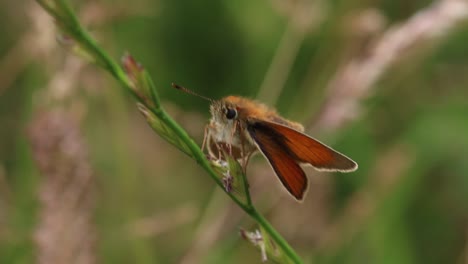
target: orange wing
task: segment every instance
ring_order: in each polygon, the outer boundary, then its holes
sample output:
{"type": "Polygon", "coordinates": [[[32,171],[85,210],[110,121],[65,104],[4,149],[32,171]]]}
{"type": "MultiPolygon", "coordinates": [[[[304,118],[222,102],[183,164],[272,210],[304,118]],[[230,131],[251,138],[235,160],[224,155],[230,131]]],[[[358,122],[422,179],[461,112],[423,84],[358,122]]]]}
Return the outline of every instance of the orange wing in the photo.
{"type": "Polygon", "coordinates": [[[253,135],[263,135],[259,138],[268,138],[268,140],[273,141],[275,145],[280,147],[286,153],[288,157],[303,163],[307,163],[319,170],[335,171],[348,172],[356,170],[358,166],[353,160],[327,146],[317,140],[310,137],[291,128],[275,123],[265,121],[251,120],[249,123],[249,131],[252,137],[257,141],[253,135]]]}
{"type": "Polygon", "coordinates": [[[260,130],[249,128],[249,133],[256,143],[258,147],[267,159],[285,188],[298,200],[303,200],[308,184],[306,174],[297,163],[297,162],[273,136],[273,134],[260,130]]]}

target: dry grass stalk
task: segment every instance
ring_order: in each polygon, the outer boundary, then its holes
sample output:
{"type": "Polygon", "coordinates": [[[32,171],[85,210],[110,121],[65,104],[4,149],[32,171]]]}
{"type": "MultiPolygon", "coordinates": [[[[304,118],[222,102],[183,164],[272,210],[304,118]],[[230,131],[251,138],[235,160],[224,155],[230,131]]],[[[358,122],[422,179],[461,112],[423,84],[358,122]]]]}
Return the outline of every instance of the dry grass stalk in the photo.
{"type": "Polygon", "coordinates": [[[375,41],[368,52],[363,57],[361,53],[342,67],[331,81],[327,87],[328,96],[312,125],[314,130],[324,129],[333,130],[358,117],[361,113],[360,102],[371,94],[372,86],[385,72],[391,66],[411,51],[415,50],[423,44],[449,32],[464,20],[468,19],[468,2],[464,0],[440,0],[413,15],[403,24],[390,27],[382,36],[375,41]]]}
{"type": "Polygon", "coordinates": [[[79,130],[79,126],[72,116],[62,111],[42,113],[35,117],[30,128],[29,134],[33,155],[43,179],[40,184],[38,196],[40,201],[39,222],[34,237],[37,248],[37,263],[41,264],[58,263],[66,263],[85,264],[96,263],[95,250],[95,232],[92,220],[92,214],[94,207],[94,180],[93,173],[88,160],[88,149],[79,130]]]}
{"type": "MultiPolygon", "coordinates": [[[[342,67],[328,85],[328,97],[318,114],[311,124],[313,130],[331,130],[338,129],[361,115],[360,102],[372,93],[371,89],[375,83],[388,69],[405,55],[419,47],[427,41],[434,40],[468,19],[468,2],[464,0],[440,0],[413,15],[403,24],[390,27],[380,38],[376,39],[368,52],[360,53],[342,67]]],[[[395,164],[401,165],[390,176],[378,163],[375,174],[377,178],[351,197],[340,217],[326,229],[326,233],[319,243],[318,250],[335,249],[350,239],[373,214],[377,206],[374,189],[382,192],[379,196],[390,193],[393,189],[387,186],[395,184],[408,166],[409,162],[398,161],[396,157],[399,152],[397,147],[381,159],[388,163],[387,159],[393,160],[395,164]]]]}

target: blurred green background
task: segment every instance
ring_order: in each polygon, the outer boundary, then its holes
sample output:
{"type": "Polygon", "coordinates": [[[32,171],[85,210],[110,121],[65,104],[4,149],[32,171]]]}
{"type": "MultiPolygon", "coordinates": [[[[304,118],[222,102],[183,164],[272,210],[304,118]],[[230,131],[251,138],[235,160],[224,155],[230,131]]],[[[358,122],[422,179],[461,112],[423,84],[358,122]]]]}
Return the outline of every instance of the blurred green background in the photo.
{"type": "MultiPolygon", "coordinates": [[[[207,102],[172,89],[170,83],[175,82],[214,99],[233,94],[262,100],[275,106],[282,115],[312,128],[313,135],[359,162],[359,170],[349,174],[330,174],[307,170],[311,184],[305,203],[296,203],[283,189],[265,160],[259,156],[250,163],[248,174],[255,204],[307,263],[468,263],[468,19],[446,28],[438,38],[418,41],[400,53],[378,79],[362,91],[331,95],[327,87],[345,65],[354,59],[363,60],[372,56],[373,44],[386,35],[386,30],[441,1],[366,0],[316,1],[274,0],[250,1],[106,1],[73,1],[83,23],[115,59],[128,51],[148,70],[155,81],[167,111],[201,144],[204,126],[209,118],[207,102]],[[360,108],[338,127],[316,127],[313,122],[330,96],[354,96],[360,108]]],[[[260,263],[260,252],[238,236],[239,227],[256,229],[251,220],[231,202],[195,163],[155,135],[138,112],[132,99],[120,89],[110,75],[74,56],[56,42],[56,31],[51,19],[32,1],[4,1],[0,2],[0,227],[0,263],[34,263],[37,249],[34,238],[41,209],[37,196],[43,178],[34,162],[26,132],[37,112],[60,105],[78,117],[87,145],[96,184],[93,221],[97,237],[95,252],[97,263],[260,263]]]]}

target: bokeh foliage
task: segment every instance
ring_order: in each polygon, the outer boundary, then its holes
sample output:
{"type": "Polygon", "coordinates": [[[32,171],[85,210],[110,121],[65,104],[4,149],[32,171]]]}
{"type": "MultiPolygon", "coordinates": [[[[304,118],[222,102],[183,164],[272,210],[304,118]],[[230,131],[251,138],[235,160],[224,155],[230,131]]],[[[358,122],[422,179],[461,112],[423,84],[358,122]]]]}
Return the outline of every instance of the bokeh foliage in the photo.
{"type": "MultiPolygon", "coordinates": [[[[357,172],[347,175],[324,175],[309,171],[309,177],[325,181],[325,185],[311,183],[308,199],[327,188],[324,200],[295,204],[281,189],[271,170],[261,158],[255,159],[249,170],[249,179],[260,178],[253,199],[306,261],[321,263],[464,263],[468,246],[468,79],[467,24],[463,23],[437,42],[424,44],[402,57],[374,86],[368,98],[362,102],[365,110],[358,119],[336,131],[314,135],[355,159],[361,165],[357,172]],[[331,243],[321,242],[338,219],[341,227],[331,243]],[[349,202],[359,200],[351,214],[343,214],[349,202]],[[318,224],[311,219],[325,218],[325,224],[318,224]],[[323,203],[319,211],[311,203],[323,203]]],[[[72,81],[77,83],[67,104],[75,102],[83,117],[82,129],[86,133],[93,165],[98,176],[98,195],[95,221],[99,231],[98,259],[103,263],[172,263],[180,261],[203,238],[215,234],[216,239],[198,260],[203,263],[257,263],[260,259],[258,252],[237,236],[238,226],[251,228],[252,222],[216,192],[214,183],[183,154],[153,135],[127,95],[114,88],[119,85],[93,66],[85,66],[72,81]],[[206,228],[199,227],[208,217],[213,223],[206,228]],[[224,228],[215,228],[216,219],[222,219],[224,228]],[[226,219],[219,214],[229,207],[226,219]],[[184,221],[170,225],[178,217],[184,221]]],[[[133,1],[131,6],[125,1],[99,1],[97,16],[86,25],[116,59],[127,50],[143,64],[155,81],[164,104],[180,123],[200,142],[208,114],[206,102],[179,92],[169,87],[172,81],[214,98],[232,94],[255,97],[288,24],[288,1],[242,1],[133,1]]],[[[55,44],[51,51],[35,54],[42,42],[38,38],[30,42],[12,60],[7,57],[35,27],[51,27],[47,20],[41,20],[44,24],[35,24],[35,3],[2,1],[0,43],[0,165],[0,263],[31,263],[34,259],[34,244],[31,239],[37,217],[37,186],[41,178],[33,162],[25,132],[34,113],[44,106],[40,94],[63,64],[69,53],[55,44]]],[[[278,110],[288,118],[307,122],[324,99],[326,85],[340,65],[359,50],[349,18],[367,8],[375,8],[391,23],[402,22],[431,1],[383,1],[377,2],[353,0],[349,1],[328,1],[322,11],[323,21],[305,35],[277,104],[278,110]]],[[[84,13],[93,0],[74,5],[84,13]]]]}

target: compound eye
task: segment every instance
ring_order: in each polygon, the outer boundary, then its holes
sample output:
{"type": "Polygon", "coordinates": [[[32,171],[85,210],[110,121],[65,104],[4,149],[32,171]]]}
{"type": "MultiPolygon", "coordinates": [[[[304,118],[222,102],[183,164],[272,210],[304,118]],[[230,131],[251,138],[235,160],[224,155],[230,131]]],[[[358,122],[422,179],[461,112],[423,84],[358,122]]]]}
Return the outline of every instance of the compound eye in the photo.
{"type": "Polygon", "coordinates": [[[237,111],[235,109],[227,108],[226,111],[226,118],[229,119],[234,119],[237,115],[237,111]]]}

